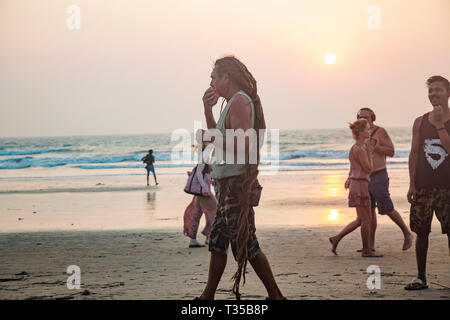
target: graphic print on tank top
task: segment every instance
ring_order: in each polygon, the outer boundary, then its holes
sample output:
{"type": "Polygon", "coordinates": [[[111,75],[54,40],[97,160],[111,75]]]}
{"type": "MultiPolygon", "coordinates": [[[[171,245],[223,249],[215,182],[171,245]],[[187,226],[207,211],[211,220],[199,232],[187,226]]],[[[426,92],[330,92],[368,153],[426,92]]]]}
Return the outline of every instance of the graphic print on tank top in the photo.
{"type": "Polygon", "coordinates": [[[443,147],[440,139],[424,139],[424,153],[428,163],[429,163],[433,170],[436,170],[445,160],[448,155],[446,151],[443,147]]]}

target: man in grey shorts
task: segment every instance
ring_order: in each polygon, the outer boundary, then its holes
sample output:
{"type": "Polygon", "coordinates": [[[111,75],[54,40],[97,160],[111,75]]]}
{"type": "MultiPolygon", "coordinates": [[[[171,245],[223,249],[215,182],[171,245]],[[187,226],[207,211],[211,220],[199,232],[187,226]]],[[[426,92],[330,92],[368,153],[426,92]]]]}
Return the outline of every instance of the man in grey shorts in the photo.
{"type": "MultiPolygon", "coordinates": [[[[371,243],[375,244],[375,234],[377,223],[375,209],[378,206],[378,213],[382,215],[386,215],[399,226],[403,233],[404,237],[403,250],[407,250],[412,246],[413,240],[413,236],[400,215],[395,209],[389,193],[389,179],[386,167],[386,156],[392,157],[395,153],[394,146],[387,132],[384,128],[375,125],[374,122],[376,119],[375,113],[369,108],[363,108],[358,111],[357,116],[358,119],[363,118],[367,120],[370,126],[371,134],[371,142],[375,144],[373,164],[374,167],[370,177],[369,190],[371,196],[372,208],[372,218],[371,243]]],[[[371,248],[374,252],[376,248],[371,248]]]]}

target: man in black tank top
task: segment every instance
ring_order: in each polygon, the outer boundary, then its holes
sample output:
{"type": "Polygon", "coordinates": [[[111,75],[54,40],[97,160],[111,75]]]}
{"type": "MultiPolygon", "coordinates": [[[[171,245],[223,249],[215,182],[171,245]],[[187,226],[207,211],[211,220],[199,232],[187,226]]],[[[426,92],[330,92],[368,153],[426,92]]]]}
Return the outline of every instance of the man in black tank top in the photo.
{"type": "Polygon", "coordinates": [[[446,233],[448,238],[450,251],[450,111],[449,107],[450,89],[450,81],[440,76],[433,76],[427,80],[428,94],[433,110],[416,119],[413,126],[413,132],[411,152],[409,158],[410,186],[407,197],[411,204],[410,217],[410,228],[417,234],[416,247],[416,254],[418,270],[418,277],[404,288],[408,290],[427,289],[426,274],[426,264],[428,245],[428,237],[431,230],[432,217],[434,211],[441,225],[442,233],[446,233]]]}

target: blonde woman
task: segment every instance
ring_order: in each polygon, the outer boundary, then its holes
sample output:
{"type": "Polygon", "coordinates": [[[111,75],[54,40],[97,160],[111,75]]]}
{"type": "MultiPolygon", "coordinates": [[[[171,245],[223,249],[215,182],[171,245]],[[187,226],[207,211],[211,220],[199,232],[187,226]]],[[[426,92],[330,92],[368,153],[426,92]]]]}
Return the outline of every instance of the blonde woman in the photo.
{"type": "Polygon", "coordinates": [[[382,255],[376,254],[370,239],[372,216],[370,196],[368,186],[370,179],[370,174],[373,168],[373,153],[374,145],[368,142],[370,135],[370,127],[366,119],[359,119],[349,125],[355,142],[351,148],[349,153],[350,169],[349,176],[345,184],[345,188],[349,190],[349,207],[356,207],[357,218],[349,224],[337,235],[328,239],[332,245],[332,252],[337,255],[336,249],[341,239],[361,225],[361,234],[363,247],[362,254],[363,257],[382,257],[382,255]]]}

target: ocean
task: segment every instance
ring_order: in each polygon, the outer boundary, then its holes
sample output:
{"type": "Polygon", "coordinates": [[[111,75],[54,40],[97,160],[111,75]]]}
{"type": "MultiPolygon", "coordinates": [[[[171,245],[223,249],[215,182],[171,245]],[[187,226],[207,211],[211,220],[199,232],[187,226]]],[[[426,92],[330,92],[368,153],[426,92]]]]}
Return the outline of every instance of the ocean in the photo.
{"type": "MultiPolygon", "coordinates": [[[[141,174],[144,167],[141,159],[149,149],[153,149],[156,162],[155,169],[166,168],[165,173],[174,173],[179,172],[178,168],[192,168],[195,158],[189,141],[187,149],[188,153],[182,154],[173,151],[181,141],[172,139],[172,134],[149,134],[143,135],[74,136],[66,137],[1,138],[0,139],[0,177],[8,172],[7,176],[11,177],[20,172],[21,177],[33,177],[34,173],[54,175],[54,171],[58,168],[58,175],[93,174],[98,174],[97,170],[102,170],[102,174],[109,174],[132,175],[141,174]]],[[[262,155],[261,170],[266,166],[277,164],[280,171],[328,170],[345,170],[349,169],[348,152],[353,142],[350,130],[346,129],[328,129],[326,130],[283,130],[278,133],[278,149],[274,144],[270,130],[267,137],[267,153],[262,155]]],[[[388,166],[392,169],[398,168],[402,169],[407,168],[411,137],[410,128],[387,128],[396,149],[395,157],[388,159],[388,166]]]]}
{"type": "MultiPolygon", "coordinates": [[[[158,228],[162,227],[181,228],[183,212],[193,196],[183,192],[187,175],[194,165],[196,158],[191,152],[192,132],[187,132],[188,138],[184,146],[185,154],[173,151],[180,147],[180,140],[172,138],[172,134],[15,138],[0,138],[0,232],[34,231],[39,230],[77,230],[158,228]],[[149,149],[154,149],[155,167],[159,185],[155,186],[154,179],[150,176],[150,187],[146,183],[146,171],[141,160],[149,149]]],[[[267,139],[267,153],[262,155],[259,180],[264,187],[263,195],[258,210],[258,224],[268,226],[281,225],[313,225],[344,224],[354,218],[354,210],[347,209],[346,192],[344,184],[349,169],[348,152],[354,141],[348,128],[323,130],[282,130],[278,135],[269,133],[267,139]],[[274,174],[269,168],[280,174],[274,174]]],[[[406,196],[408,181],[407,169],[411,136],[409,128],[387,128],[396,148],[396,155],[388,160],[388,167],[391,180],[391,195],[401,213],[407,210],[406,196]]]]}

